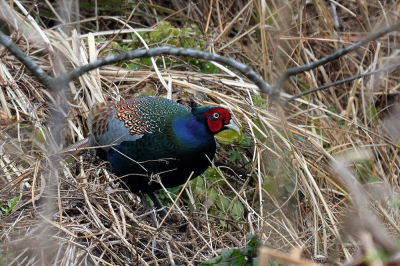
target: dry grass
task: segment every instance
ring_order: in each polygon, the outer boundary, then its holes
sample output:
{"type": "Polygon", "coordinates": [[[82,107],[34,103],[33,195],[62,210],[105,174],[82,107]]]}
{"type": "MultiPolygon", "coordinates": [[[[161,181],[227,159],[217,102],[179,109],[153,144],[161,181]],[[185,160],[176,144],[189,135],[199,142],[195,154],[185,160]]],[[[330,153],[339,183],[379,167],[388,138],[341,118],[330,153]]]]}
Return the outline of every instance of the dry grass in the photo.
{"type": "MultiPolygon", "coordinates": [[[[367,264],[381,265],[383,256],[370,256],[383,250],[393,257],[398,253],[394,243],[400,232],[398,206],[389,204],[399,196],[399,169],[398,142],[400,134],[397,69],[318,92],[293,101],[285,109],[267,100],[255,104],[256,86],[226,71],[218,75],[203,74],[190,68],[185,71],[162,68],[134,71],[115,66],[108,66],[84,75],[62,94],[53,94],[40,86],[14,57],[0,46],[0,128],[0,204],[17,195],[21,196],[10,215],[1,217],[0,250],[5,265],[193,265],[211,258],[230,248],[246,246],[246,236],[257,233],[263,242],[280,252],[302,249],[303,258],[326,264],[342,264],[359,265],[368,258],[367,264]],[[245,214],[239,222],[226,216],[226,227],[221,227],[221,218],[208,213],[207,194],[200,209],[189,208],[187,202],[177,201],[170,221],[156,225],[145,212],[136,196],[110,186],[113,177],[99,161],[83,156],[70,160],[55,154],[59,149],[83,138],[88,134],[85,122],[90,107],[96,102],[130,97],[135,93],[152,92],[158,95],[167,95],[168,90],[172,99],[189,104],[182,95],[187,94],[198,103],[211,102],[221,104],[232,110],[237,121],[252,140],[253,146],[246,148],[252,174],[246,179],[237,179],[222,171],[224,185],[210,184],[222,195],[228,190],[245,206],[245,214]],[[363,185],[354,184],[355,176],[363,185]],[[272,190],[267,181],[277,188],[272,190]]],[[[21,31],[13,36],[13,40],[46,71],[56,76],[68,69],[93,61],[109,39],[122,44],[127,37],[126,33],[148,29],[167,16],[174,21],[193,19],[200,22],[199,28],[211,34],[207,49],[251,65],[268,83],[273,84],[285,69],[312,62],[361,39],[369,33],[396,20],[398,4],[391,1],[314,1],[307,5],[302,1],[210,1],[189,5],[183,1],[171,1],[172,14],[141,5],[136,11],[148,16],[117,17],[118,13],[102,11],[94,15],[91,8],[80,10],[81,20],[87,19],[103,42],[96,43],[93,34],[79,36],[74,29],[74,9],[47,10],[70,26],[48,29],[48,22],[36,13],[45,3],[35,7],[27,3],[20,3],[38,20],[29,22],[18,7],[12,14],[8,4],[0,0],[0,18],[12,27],[17,23],[21,31]],[[123,28],[125,32],[116,36],[111,30],[123,28]],[[340,21],[338,29],[334,20],[340,21]]],[[[286,84],[284,98],[343,78],[382,68],[397,60],[397,34],[393,33],[340,59],[293,78],[286,84]]],[[[280,263],[310,264],[297,254],[286,258],[279,253],[263,252],[280,263]]],[[[227,162],[229,147],[220,147],[218,160],[227,162]]],[[[164,1],[151,1],[157,7],[164,1]]],[[[183,193],[192,194],[188,187],[183,193]]],[[[88,33],[84,26],[81,33],[88,33]]]]}

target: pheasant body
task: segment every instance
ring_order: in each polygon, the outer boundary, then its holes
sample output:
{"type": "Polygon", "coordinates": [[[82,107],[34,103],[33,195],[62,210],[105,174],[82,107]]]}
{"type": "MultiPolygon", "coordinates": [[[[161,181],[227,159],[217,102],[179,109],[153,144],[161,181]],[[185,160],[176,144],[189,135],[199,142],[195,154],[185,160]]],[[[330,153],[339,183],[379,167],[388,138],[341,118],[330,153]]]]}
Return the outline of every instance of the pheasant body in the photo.
{"type": "Polygon", "coordinates": [[[155,179],[159,178],[165,187],[174,187],[185,183],[189,177],[194,178],[206,170],[214,156],[216,151],[215,134],[220,131],[229,128],[240,131],[232,121],[229,112],[222,107],[210,106],[195,107],[191,110],[182,105],[167,99],[144,96],[114,103],[100,103],[93,107],[90,113],[89,124],[92,133],[89,139],[89,147],[100,146],[97,150],[99,157],[110,162],[112,172],[124,181],[132,192],[151,193],[163,187],[155,179]]]}

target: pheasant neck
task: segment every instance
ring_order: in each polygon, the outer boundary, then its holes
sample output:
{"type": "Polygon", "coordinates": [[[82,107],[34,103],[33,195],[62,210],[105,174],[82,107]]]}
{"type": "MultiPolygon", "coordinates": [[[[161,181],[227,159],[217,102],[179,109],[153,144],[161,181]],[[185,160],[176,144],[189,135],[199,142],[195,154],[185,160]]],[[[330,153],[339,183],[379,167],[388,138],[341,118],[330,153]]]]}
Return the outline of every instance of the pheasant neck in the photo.
{"type": "Polygon", "coordinates": [[[215,142],[213,134],[208,128],[205,116],[201,117],[197,115],[187,114],[175,117],[172,122],[172,129],[179,143],[187,147],[196,148],[202,146],[215,146],[215,142]]]}

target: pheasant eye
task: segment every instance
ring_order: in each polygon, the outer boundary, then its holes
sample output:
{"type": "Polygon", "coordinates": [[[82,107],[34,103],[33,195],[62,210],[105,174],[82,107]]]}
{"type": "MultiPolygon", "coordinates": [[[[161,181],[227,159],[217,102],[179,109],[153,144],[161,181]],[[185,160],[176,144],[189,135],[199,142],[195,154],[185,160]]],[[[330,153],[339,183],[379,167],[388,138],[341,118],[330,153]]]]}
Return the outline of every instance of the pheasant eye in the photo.
{"type": "Polygon", "coordinates": [[[213,113],[212,117],[213,115],[213,118],[217,119],[221,116],[220,115],[219,113],[213,113]]]}

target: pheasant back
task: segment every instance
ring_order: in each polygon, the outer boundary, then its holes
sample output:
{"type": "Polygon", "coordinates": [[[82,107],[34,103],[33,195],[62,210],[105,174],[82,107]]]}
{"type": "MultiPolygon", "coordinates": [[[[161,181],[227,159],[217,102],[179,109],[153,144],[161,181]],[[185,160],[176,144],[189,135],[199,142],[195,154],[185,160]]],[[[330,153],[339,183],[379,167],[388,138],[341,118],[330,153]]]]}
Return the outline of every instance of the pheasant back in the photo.
{"type": "MultiPolygon", "coordinates": [[[[143,96],[118,102],[105,102],[97,104],[91,109],[89,117],[89,127],[91,131],[89,146],[93,147],[98,146],[117,145],[125,141],[134,141],[140,138],[145,134],[149,134],[158,132],[162,132],[166,123],[170,123],[170,120],[177,115],[190,113],[189,109],[182,105],[167,99],[143,96]]],[[[104,147],[107,152],[110,147],[104,147]]]]}

